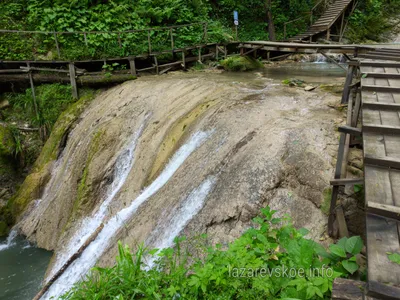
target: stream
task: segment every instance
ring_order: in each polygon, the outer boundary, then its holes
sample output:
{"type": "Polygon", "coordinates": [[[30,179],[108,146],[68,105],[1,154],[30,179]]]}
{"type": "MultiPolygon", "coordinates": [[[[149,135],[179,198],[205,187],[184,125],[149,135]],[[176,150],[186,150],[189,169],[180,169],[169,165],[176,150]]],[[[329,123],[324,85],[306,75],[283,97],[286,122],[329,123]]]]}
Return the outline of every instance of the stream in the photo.
{"type": "MultiPolygon", "coordinates": [[[[96,239],[53,285],[45,297],[56,296],[65,291],[81,276],[88,270],[95,265],[97,259],[106,249],[109,242],[117,231],[119,231],[124,222],[134,214],[141,204],[161,189],[193,152],[212,135],[213,131],[208,132],[195,132],[176,152],[157,178],[135,198],[130,205],[115,214],[105,222],[105,226],[96,239]]],[[[32,299],[39,290],[48,265],[52,256],[52,252],[42,250],[31,245],[12,231],[12,235],[7,239],[0,239],[0,299],[15,300],[32,299]]],[[[223,72],[222,74],[206,74],[210,77],[214,76],[220,80],[230,82],[238,82],[251,89],[254,82],[270,80],[267,85],[280,85],[282,80],[290,78],[296,78],[313,85],[338,83],[345,76],[345,72],[335,64],[303,62],[304,63],[285,63],[252,72],[242,73],[223,72]]],[[[209,192],[214,186],[216,178],[209,177],[191,191],[183,198],[181,206],[177,206],[167,217],[168,221],[168,228],[163,224],[158,224],[147,240],[154,240],[157,247],[166,247],[171,246],[173,240],[184,228],[191,218],[201,210],[209,192]]],[[[121,154],[116,167],[115,179],[105,198],[103,206],[89,218],[84,220],[78,233],[65,248],[77,249],[85,241],[80,236],[89,236],[107,216],[108,207],[114,197],[121,189],[133,165],[136,143],[143,130],[142,126],[132,137],[121,154]]],[[[68,258],[68,255],[60,258],[52,272],[61,267],[68,258]]],[[[186,75],[195,77],[197,73],[191,73],[186,75]]]]}

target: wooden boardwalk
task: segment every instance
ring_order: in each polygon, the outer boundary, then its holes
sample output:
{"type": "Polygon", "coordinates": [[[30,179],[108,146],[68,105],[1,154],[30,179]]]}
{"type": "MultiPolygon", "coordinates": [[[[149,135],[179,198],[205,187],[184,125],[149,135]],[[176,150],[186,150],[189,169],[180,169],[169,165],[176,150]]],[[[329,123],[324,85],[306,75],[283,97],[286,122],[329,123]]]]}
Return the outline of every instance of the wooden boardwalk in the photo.
{"type": "MultiPolygon", "coordinates": [[[[344,89],[342,103],[348,103],[348,112],[347,125],[339,128],[341,135],[335,177],[332,183],[333,187],[329,227],[330,234],[342,236],[348,234],[340,202],[336,205],[336,199],[338,195],[338,186],[360,182],[360,179],[346,179],[346,170],[341,168],[347,164],[346,155],[349,145],[350,136],[362,136],[364,167],[365,214],[366,224],[367,270],[367,282],[365,286],[366,299],[400,299],[400,265],[390,261],[388,255],[392,253],[400,254],[400,49],[377,48],[358,55],[357,60],[349,61],[349,70],[344,89]],[[361,110],[361,121],[358,125],[358,115],[361,110]]],[[[341,294],[340,287],[349,288],[354,284],[341,282],[335,287],[337,295],[341,294]]],[[[336,297],[332,299],[354,299],[336,297]]]]}
{"type": "Polygon", "coordinates": [[[291,41],[303,41],[301,40],[312,41],[313,37],[321,33],[326,32],[326,36],[328,41],[330,38],[330,32],[331,28],[342,15],[341,26],[339,42],[341,40],[343,29],[344,23],[344,19],[346,10],[353,0],[336,0],[330,5],[328,7],[320,18],[313,24],[309,28],[306,32],[300,34],[293,37],[288,40],[291,41]]]}
{"type": "Polygon", "coordinates": [[[361,82],[362,108],[362,123],[364,158],[366,221],[368,265],[368,290],[372,296],[396,296],[400,299],[400,265],[392,262],[388,259],[388,253],[400,253],[400,143],[400,63],[393,62],[400,59],[400,50],[378,50],[364,55],[365,59],[361,59],[360,68],[362,77],[361,82]],[[375,58],[384,58],[384,60],[372,60],[375,58]]]}

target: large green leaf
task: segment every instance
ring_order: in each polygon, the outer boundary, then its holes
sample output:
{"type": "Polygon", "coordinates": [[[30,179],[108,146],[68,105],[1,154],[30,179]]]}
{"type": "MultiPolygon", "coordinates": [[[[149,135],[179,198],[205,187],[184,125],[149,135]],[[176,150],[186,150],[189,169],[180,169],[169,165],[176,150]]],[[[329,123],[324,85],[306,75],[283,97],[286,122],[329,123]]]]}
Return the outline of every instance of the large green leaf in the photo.
{"type": "Polygon", "coordinates": [[[352,274],[359,269],[359,267],[357,263],[352,261],[346,260],[345,259],[342,263],[343,267],[350,273],[352,274]]]}
{"type": "Polygon", "coordinates": [[[359,254],[363,246],[363,242],[360,236],[353,236],[346,241],[345,248],[347,252],[352,254],[354,255],[359,254]]]}
{"type": "Polygon", "coordinates": [[[347,257],[346,254],[345,250],[340,246],[333,244],[329,246],[329,248],[332,254],[334,254],[336,256],[345,258],[347,257]]]}

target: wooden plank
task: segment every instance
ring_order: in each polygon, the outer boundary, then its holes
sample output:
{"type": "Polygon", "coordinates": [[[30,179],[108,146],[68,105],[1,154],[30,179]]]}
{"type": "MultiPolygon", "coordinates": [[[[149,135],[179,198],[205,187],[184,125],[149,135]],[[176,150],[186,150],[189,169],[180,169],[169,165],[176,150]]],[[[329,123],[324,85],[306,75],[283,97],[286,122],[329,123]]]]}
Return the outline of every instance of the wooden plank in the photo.
{"type": "MultiPolygon", "coordinates": [[[[398,224],[396,221],[367,213],[366,222],[367,243],[368,265],[367,272],[368,270],[368,283],[374,282],[374,281],[383,283],[400,284],[400,265],[391,262],[388,258],[387,253],[398,253],[400,250],[398,231],[398,224]]],[[[371,297],[376,295],[368,293],[371,297]]]]}
{"type": "Polygon", "coordinates": [[[372,61],[360,61],[360,65],[362,66],[379,67],[389,67],[400,68],[400,63],[390,62],[372,61]]]}
{"type": "Polygon", "coordinates": [[[379,55],[365,54],[361,54],[357,57],[363,58],[367,58],[379,60],[387,60],[400,61],[400,57],[394,57],[385,55],[379,55]]]}
{"type": "Polygon", "coordinates": [[[375,85],[362,85],[361,87],[362,91],[372,91],[379,92],[396,93],[400,93],[400,87],[385,86],[375,85]]]}
{"type": "Polygon", "coordinates": [[[379,133],[384,134],[400,134],[400,127],[398,126],[381,125],[375,124],[364,124],[362,127],[362,131],[365,132],[379,133]]]}
{"type": "Polygon", "coordinates": [[[349,66],[349,69],[348,67],[346,78],[343,92],[341,102],[343,104],[348,102],[348,100],[350,92],[350,85],[352,81],[353,78],[354,68],[355,70],[354,66],[349,66]]]}
{"type": "Polygon", "coordinates": [[[363,300],[363,291],[365,287],[366,283],[361,281],[357,281],[348,279],[340,278],[336,278],[333,283],[332,294],[332,299],[335,300],[363,300]]]}
{"type": "Polygon", "coordinates": [[[361,136],[362,134],[362,130],[359,128],[352,127],[347,125],[342,125],[338,127],[338,131],[341,132],[349,134],[356,136],[361,136]]]}
{"type": "MultiPolygon", "coordinates": [[[[339,191],[339,187],[335,185],[332,189],[332,192],[330,206],[330,211],[328,219],[328,233],[331,237],[333,234],[333,228],[335,216],[336,202],[338,195],[339,191]]],[[[339,142],[339,146],[337,159],[336,164],[334,179],[340,179],[342,167],[342,163],[343,159],[346,136],[346,134],[345,133],[341,133],[339,142]]]]}
{"type": "Polygon", "coordinates": [[[334,179],[330,181],[330,185],[339,186],[351,185],[364,184],[364,179],[362,178],[342,178],[340,179],[334,179]]]}
{"type": "Polygon", "coordinates": [[[379,299],[388,300],[399,300],[400,298],[400,287],[395,287],[387,284],[383,284],[379,282],[373,280],[369,280],[366,286],[367,290],[367,295],[373,297],[375,297],[379,299]]]}
{"type": "Polygon", "coordinates": [[[336,219],[338,227],[339,236],[340,237],[338,238],[349,237],[349,234],[345,218],[342,206],[340,204],[336,209],[336,219]]]}
{"type": "Polygon", "coordinates": [[[400,111],[400,104],[394,103],[393,103],[373,102],[363,101],[362,105],[363,109],[371,109],[383,111],[400,111]]]}
{"type": "Polygon", "coordinates": [[[391,157],[387,156],[373,156],[365,155],[364,158],[364,164],[367,165],[377,166],[395,169],[400,169],[400,159],[398,158],[391,157]]]}
{"type": "Polygon", "coordinates": [[[367,212],[373,214],[393,219],[400,221],[400,207],[391,205],[378,203],[371,201],[367,203],[367,212]]]}
{"type": "Polygon", "coordinates": [[[369,72],[362,73],[362,76],[367,77],[384,78],[389,78],[400,79],[400,73],[388,73],[370,72],[369,72]]]}
{"type": "Polygon", "coordinates": [[[356,99],[354,107],[353,115],[352,118],[351,125],[353,128],[357,127],[359,116],[361,105],[361,93],[357,88],[356,95],[356,99]]]}

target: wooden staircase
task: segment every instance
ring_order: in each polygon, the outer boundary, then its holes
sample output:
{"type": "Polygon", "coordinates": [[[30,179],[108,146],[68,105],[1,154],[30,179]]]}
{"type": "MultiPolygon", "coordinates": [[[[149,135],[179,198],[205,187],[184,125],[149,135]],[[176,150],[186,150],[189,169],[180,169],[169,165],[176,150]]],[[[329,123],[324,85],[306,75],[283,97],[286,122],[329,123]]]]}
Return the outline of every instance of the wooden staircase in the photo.
{"type": "Polygon", "coordinates": [[[289,41],[297,42],[307,40],[311,41],[313,36],[326,31],[327,33],[327,40],[331,39],[330,38],[330,29],[335,22],[344,14],[347,8],[352,1],[353,0],[337,0],[330,4],[329,6],[321,17],[305,32],[301,34],[295,36],[289,39],[289,41]]]}

